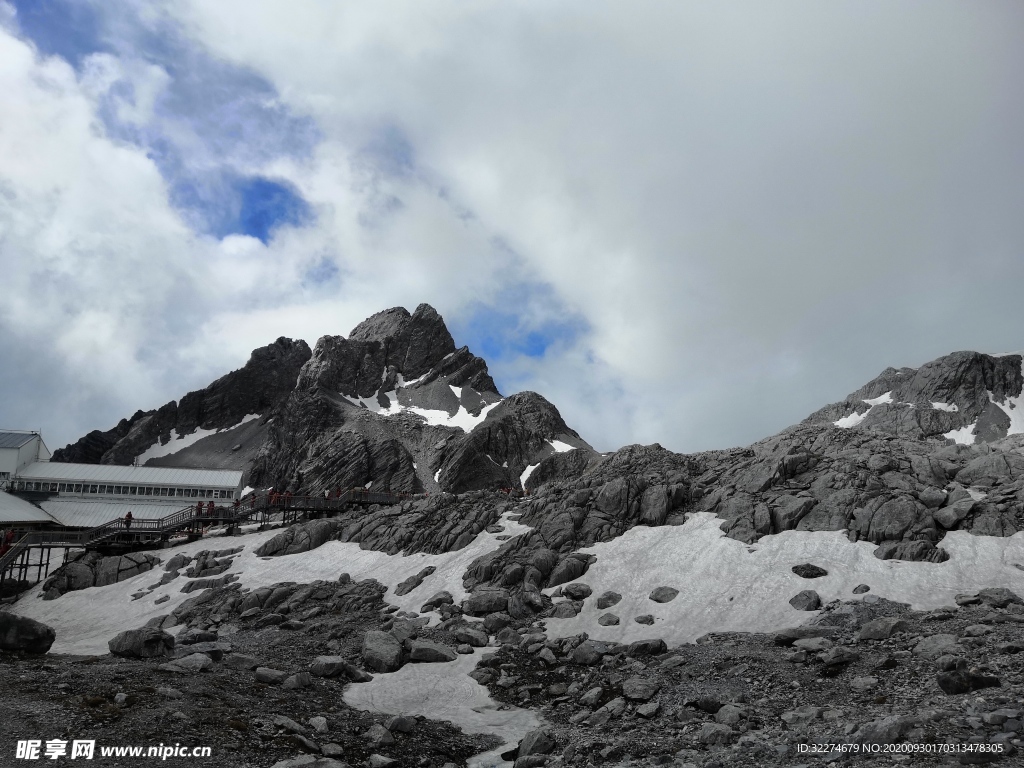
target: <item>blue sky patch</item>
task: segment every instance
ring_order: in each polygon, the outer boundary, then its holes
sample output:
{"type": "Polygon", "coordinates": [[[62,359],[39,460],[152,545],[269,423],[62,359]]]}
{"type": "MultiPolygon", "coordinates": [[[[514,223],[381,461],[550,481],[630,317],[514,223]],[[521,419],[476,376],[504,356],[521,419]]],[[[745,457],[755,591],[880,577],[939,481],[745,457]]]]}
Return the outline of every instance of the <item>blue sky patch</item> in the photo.
{"type": "MultiPolygon", "coordinates": [[[[552,346],[568,346],[586,331],[586,323],[582,318],[566,314],[558,319],[546,320],[535,326],[526,316],[500,308],[504,306],[525,306],[525,297],[515,298],[512,294],[526,293],[524,289],[511,291],[496,302],[496,306],[479,305],[466,320],[460,320],[453,323],[453,332],[458,344],[467,344],[474,353],[492,362],[496,362],[522,356],[536,358],[544,357],[552,346]]],[[[532,290],[549,293],[539,286],[534,286],[532,290]]]]}
{"type": "Polygon", "coordinates": [[[93,53],[112,50],[104,41],[102,33],[103,21],[92,5],[86,2],[47,2],[43,0],[9,0],[15,9],[18,27],[24,36],[31,40],[42,54],[49,56],[55,55],[65,59],[76,68],[80,68],[83,59],[93,53]]]}
{"type": "MultiPolygon", "coordinates": [[[[220,237],[244,233],[267,243],[275,229],[283,225],[300,226],[312,220],[310,205],[287,183],[262,176],[260,169],[280,158],[307,158],[322,137],[313,118],[293,113],[279,101],[273,85],[253,71],[218,58],[191,40],[166,16],[137,14],[131,4],[60,0],[44,2],[15,1],[19,30],[44,54],[61,56],[81,72],[88,55],[103,52],[121,58],[130,74],[147,65],[156,65],[169,75],[153,104],[151,119],[139,122],[136,87],[131,74],[116,82],[98,97],[98,114],[109,137],[143,148],[168,183],[171,203],[195,231],[220,237]]],[[[387,140],[400,165],[408,151],[397,138],[387,140]]]]}

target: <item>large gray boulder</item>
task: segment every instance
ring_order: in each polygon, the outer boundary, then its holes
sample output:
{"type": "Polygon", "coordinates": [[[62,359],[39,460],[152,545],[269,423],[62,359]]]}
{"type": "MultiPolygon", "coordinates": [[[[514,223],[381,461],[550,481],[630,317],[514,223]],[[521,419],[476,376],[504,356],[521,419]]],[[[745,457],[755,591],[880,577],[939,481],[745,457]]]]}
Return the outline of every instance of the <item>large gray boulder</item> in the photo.
{"type": "Polygon", "coordinates": [[[267,541],[255,550],[256,556],[276,556],[294,554],[309,551],[317,548],[340,533],[343,527],[341,521],[328,519],[319,519],[291,526],[267,541]]]}
{"type": "Polygon", "coordinates": [[[509,592],[505,589],[491,589],[489,590],[479,590],[468,597],[463,603],[463,610],[468,614],[475,616],[483,616],[491,613],[502,612],[508,608],[509,592]]]}
{"type": "Polygon", "coordinates": [[[0,650],[11,652],[22,652],[32,654],[43,654],[47,653],[55,640],[56,634],[54,628],[30,618],[21,616],[5,611],[0,611],[0,650]]]}
{"type": "Polygon", "coordinates": [[[379,631],[370,631],[365,634],[362,649],[362,658],[365,666],[375,671],[383,673],[392,672],[400,668],[402,664],[402,645],[396,638],[387,632],[379,631]]]}
{"type": "Polygon", "coordinates": [[[410,645],[410,660],[414,662],[433,663],[454,661],[457,657],[456,652],[447,646],[432,641],[424,640],[413,640],[410,645]]]}
{"type": "Polygon", "coordinates": [[[113,655],[130,658],[151,658],[173,655],[175,640],[173,636],[159,629],[151,627],[145,627],[140,629],[128,630],[120,633],[108,642],[108,649],[113,655]]]}

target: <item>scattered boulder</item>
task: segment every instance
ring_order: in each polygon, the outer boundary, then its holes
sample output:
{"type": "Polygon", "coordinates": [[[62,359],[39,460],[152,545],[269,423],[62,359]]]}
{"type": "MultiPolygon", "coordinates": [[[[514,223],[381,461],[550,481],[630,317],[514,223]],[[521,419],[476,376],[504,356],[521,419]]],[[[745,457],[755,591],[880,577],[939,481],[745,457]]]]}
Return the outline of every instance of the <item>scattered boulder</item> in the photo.
{"type": "Polygon", "coordinates": [[[531,755],[545,755],[551,753],[557,745],[553,735],[547,729],[537,729],[527,733],[520,742],[518,746],[517,757],[523,757],[531,755]]]}
{"type": "Polygon", "coordinates": [[[596,599],[596,607],[600,610],[604,610],[617,604],[622,598],[621,594],[609,590],[605,592],[596,599]]]}
{"type": "Polygon", "coordinates": [[[909,626],[907,622],[897,617],[882,617],[870,621],[864,624],[857,633],[857,640],[883,640],[887,639],[897,632],[904,632],[909,630],[909,626]]]}
{"type": "Polygon", "coordinates": [[[152,658],[172,655],[176,639],[168,633],[153,627],[143,628],[121,632],[108,642],[108,649],[113,655],[130,658],[152,658]]]}
{"type": "Polygon", "coordinates": [[[674,599],[679,594],[679,590],[668,586],[659,586],[652,591],[649,596],[649,599],[658,603],[667,603],[674,599]]]}
{"type": "Polygon", "coordinates": [[[0,650],[11,652],[22,652],[30,654],[43,654],[47,653],[55,640],[57,634],[53,628],[41,622],[5,611],[0,611],[0,650]]]}
{"type": "Polygon", "coordinates": [[[951,634],[937,634],[922,638],[913,649],[913,653],[918,656],[929,659],[935,659],[946,654],[955,654],[961,651],[960,647],[957,643],[957,637],[951,634]]]}
{"type": "Polygon", "coordinates": [[[598,618],[598,624],[602,626],[611,626],[618,625],[620,621],[619,617],[612,613],[605,613],[598,618]]]}
{"type": "Polygon", "coordinates": [[[818,566],[808,563],[797,565],[792,567],[792,572],[801,578],[810,579],[820,578],[828,575],[828,571],[818,566]]]}
{"type": "Polygon", "coordinates": [[[661,688],[661,683],[657,681],[638,677],[632,677],[623,682],[622,687],[623,694],[627,699],[646,702],[653,698],[661,688]]]}
{"type": "Polygon", "coordinates": [[[403,596],[420,586],[425,578],[436,571],[436,566],[428,566],[416,574],[407,578],[396,586],[395,591],[395,596],[403,596]]]}
{"type": "Polygon", "coordinates": [[[386,632],[374,630],[366,632],[362,648],[362,658],[365,666],[375,671],[383,673],[392,672],[400,668],[402,663],[402,645],[394,636],[386,632]]]}
{"type": "Polygon", "coordinates": [[[433,663],[454,661],[457,657],[457,653],[450,648],[446,646],[436,642],[425,640],[416,640],[411,642],[410,655],[410,660],[414,662],[429,663],[433,663]]]}
{"type": "Polygon", "coordinates": [[[588,585],[579,581],[564,585],[561,589],[562,595],[568,599],[576,601],[581,601],[592,595],[593,589],[588,585]]]}
{"type": "Polygon", "coordinates": [[[821,600],[817,592],[813,590],[805,590],[800,592],[789,600],[790,605],[797,610],[802,611],[813,611],[818,610],[821,606],[821,600]]]}

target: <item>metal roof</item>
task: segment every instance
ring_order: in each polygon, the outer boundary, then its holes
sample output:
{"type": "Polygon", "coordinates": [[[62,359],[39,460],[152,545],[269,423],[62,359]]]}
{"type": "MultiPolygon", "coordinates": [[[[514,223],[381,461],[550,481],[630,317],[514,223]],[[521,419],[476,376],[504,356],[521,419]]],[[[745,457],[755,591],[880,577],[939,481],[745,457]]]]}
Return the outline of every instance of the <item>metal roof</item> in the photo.
{"type": "Polygon", "coordinates": [[[17,479],[47,481],[74,481],[182,486],[210,488],[235,488],[240,486],[243,472],[239,470],[221,470],[189,469],[169,467],[140,467],[113,465],[79,464],[58,462],[34,462],[17,473],[17,479]]]}
{"type": "Polygon", "coordinates": [[[41,438],[39,434],[35,433],[12,431],[4,431],[0,430],[0,449],[11,448],[19,448],[36,438],[41,438]]]}
{"type": "Polygon", "coordinates": [[[0,526],[6,523],[54,523],[54,519],[40,508],[22,499],[5,492],[0,492],[0,526]]]}
{"type": "Polygon", "coordinates": [[[44,500],[39,504],[54,520],[63,525],[71,527],[95,527],[122,517],[130,510],[134,519],[160,519],[188,506],[179,500],[169,503],[137,503],[129,500],[119,501],[64,500],[44,500]]]}

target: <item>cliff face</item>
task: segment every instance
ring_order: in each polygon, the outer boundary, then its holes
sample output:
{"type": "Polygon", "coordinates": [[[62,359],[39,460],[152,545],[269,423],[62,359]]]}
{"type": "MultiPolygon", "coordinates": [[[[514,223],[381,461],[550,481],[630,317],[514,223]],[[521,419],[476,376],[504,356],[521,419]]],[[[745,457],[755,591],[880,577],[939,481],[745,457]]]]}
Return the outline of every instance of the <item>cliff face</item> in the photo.
{"type": "MultiPolygon", "coordinates": [[[[272,344],[255,350],[245,366],[218,379],[204,389],[188,393],[178,402],[172,401],[157,409],[148,412],[138,411],[129,419],[122,419],[112,430],[91,432],[76,442],[54,452],[52,461],[77,463],[130,464],[155,445],[166,445],[173,439],[195,434],[197,430],[210,431],[228,431],[252,414],[267,417],[282,406],[293,388],[298,373],[311,354],[307,343],[282,337],[272,344]]],[[[178,464],[184,466],[205,466],[202,455],[196,455],[196,464],[178,464]]],[[[154,458],[153,464],[166,463],[154,458]]]]}

